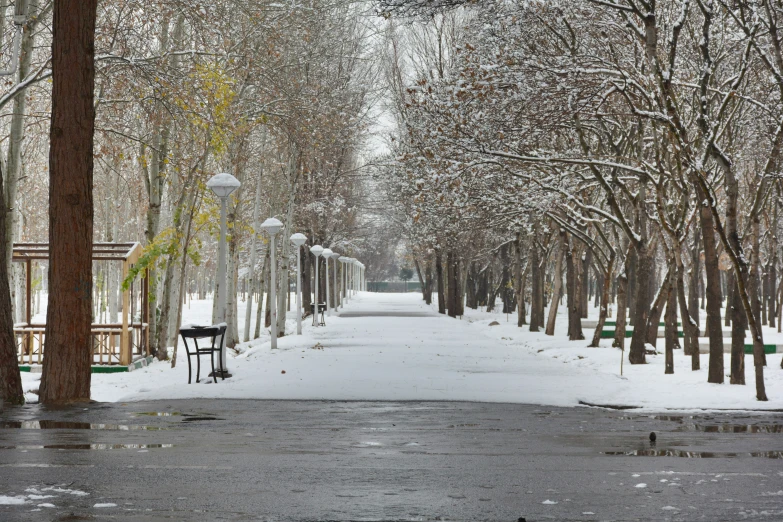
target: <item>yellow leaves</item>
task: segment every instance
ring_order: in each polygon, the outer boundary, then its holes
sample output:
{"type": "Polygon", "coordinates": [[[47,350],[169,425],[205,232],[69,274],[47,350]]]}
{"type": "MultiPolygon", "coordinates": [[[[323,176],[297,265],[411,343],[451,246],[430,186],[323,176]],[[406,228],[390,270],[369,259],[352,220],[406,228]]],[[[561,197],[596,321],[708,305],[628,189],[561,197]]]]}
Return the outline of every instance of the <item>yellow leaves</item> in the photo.
{"type": "Polygon", "coordinates": [[[190,75],[197,100],[188,100],[179,97],[174,101],[187,115],[188,120],[195,128],[200,129],[209,133],[211,147],[216,157],[223,156],[235,132],[237,124],[242,122],[232,112],[232,108],[237,96],[234,86],[236,82],[216,63],[195,64],[194,70],[190,75]],[[199,107],[201,111],[194,111],[192,107],[199,107]]]}

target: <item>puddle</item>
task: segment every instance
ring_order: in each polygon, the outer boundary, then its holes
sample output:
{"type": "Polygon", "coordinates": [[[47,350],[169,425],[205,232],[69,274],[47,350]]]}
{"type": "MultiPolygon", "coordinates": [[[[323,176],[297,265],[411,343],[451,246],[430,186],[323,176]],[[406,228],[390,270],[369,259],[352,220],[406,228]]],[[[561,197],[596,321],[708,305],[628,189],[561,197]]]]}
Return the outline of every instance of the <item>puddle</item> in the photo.
{"type": "Polygon", "coordinates": [[[163,417],[178,416],[183,415],[179,412],[135,412],[131,414],[133,415],[140,416],[144,416],[163,417]]]}
{"type": "Polygon", "coordinates": [[[99,424],[95,424],[79,422],[44,420],[38,421],[12,421],[0,423],[0,429],[28,429],[33,430],[44,429],[63,429],[86,430],[132,431],[140,430],[149,431],[156,431],[169,429],[164,427],[137,425],[99,424]]]}
{"type": "Polygon", "coordinates": [[[642,450],[624,451],[611,451],[601,452],[602,455],[611,456],[628,456],[651,457],[667,457],[690,458],[760,458],[783,459],[783,451],[742,452],[741,453],[725,452],[710,452],[688,451],[669,449],[640,449],[642,450]]]}
{"type": "Polygon", "coordinates": [[[63,444],[41,445],[28,445],[0,446],[0,449],[16,449],[20,450],[43,449],[74,450],[107,450],[130,449],[151,449],[172,448],[176,446],[172,444],[104,444],[96,443],[94,444],[63,444]]]}
{"type": "Polygon", "coordinates": [[[648,420],[661,420],[679,423],[681,425],[673,429],[673,431],[690,431],[710,433],[783,433],[783,424],[722,424],[714,422],[713,418],[707,417],[700,420],[706,421],[701,423],[692,416],[681,416],[656,415],[652,416],[629,416],[617,417],[621,420],[643,421],[648,420]]]}
{"type": "Polygon", "coordinates": [[[182,422],[204,421],[206,421],[224,420],[225,419],[214,417],[200,416],[189,416],[182,419],[182,422]]]}
{"type": "Polygon", "coordinates": [[[708,433],[783,433],[783,425],[760,425],[720,424],[713,425],[691,424],[685,424],[677,428],[673,431],[698,431],[708,433]]]}

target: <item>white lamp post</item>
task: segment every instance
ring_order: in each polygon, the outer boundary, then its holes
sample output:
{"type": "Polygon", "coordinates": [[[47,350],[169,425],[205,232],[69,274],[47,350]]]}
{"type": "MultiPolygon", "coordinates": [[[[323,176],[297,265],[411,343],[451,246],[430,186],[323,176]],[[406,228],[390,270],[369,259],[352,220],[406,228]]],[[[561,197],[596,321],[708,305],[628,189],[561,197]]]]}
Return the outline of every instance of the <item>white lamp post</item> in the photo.
{"type": "Polygon", "coordinates": [[[270,300],[271,308],[271,349],[277,349],[277,314],[276,291],[276,259],[275,236],[283,227],[283,223],[276,218],[270,217],[261,224],[260,228],[266,231],[270,237],[271,260],[270,273],[270,286],[271,296],[270,300]]]}
{"type": "Polygon", "coordinates": [[[299,233],[295,233],[290,238],[291,243],[296,246],[297,252],[297,268],[296,291],[297,323],[297,335],[302,335],[302,316],[301,293],[301,247],[307,240],[306,235],[299,233]]]}
{"type": "Polygon", "coordinates": [[[346,273],[346,263],[348,258],[344,256],[339,256],[338,260],[342,265],[341,281],[340,286],[341,297],[340,298],[340,302],[342,309],[344,309],[345,299],[347,298],[347,294],[346,290],[347,286],[346,273]]]}
{"type": "Polygon", "coordinates": [[[357,276],[358,260],[354,258],[352,260],[352,275],[351,284],[352,296],[356,295],[357,276]]]}
{"type": "MultiPolygon", "coordinates": [[[[218,300],[216,323],[218,324],[226,322],[226,304],[227,300],[226,277],[226,246],[227,224],[227,197],[242,184],[233,176],[227,173],[219,173],[211,178],[207,183],[207,187],[210,188],[221,201],[221,223],[218,254],[218,272],[217,276],[215,296],[218,300]]],[[[222,351],[222,367],[224,371],[223,378],[227,372],[227,367],[226,352],[225,347],[222,351]]]]}
{"type": "Polygon", "coordinates": [[[339,305],[340,301],[339,296],[339,288],[337,285],[337,267],[339,258],[341,257],[339,253],[335,252],[332,252],[331,256],[333,260],[333,289],[334,299],[333,306],[336,312],[339,310],[339,305]]]}
{"type": "Polygon", "coordinates": [[[326,285],[326,293],[325,297],[326,311],[327,316],[331,316],[330,296],[329,267],[329,260],[334,252],[331,249],[327,248],[323,250],[322,255],[325,260],[325,270],[324,274],[326,285]]]}
{"type": "Polygon", "coordinates": [[[318,326],[321,324],[318,320],[319,296],[318,297],[319,289],[318,264],[319,264],[318,260],[319,256],[325,251],[321,245],[314,245],[309,249],[315,258],[315,288],[314,293],[315,303],[313,317],[313,326],[318,326]]]}

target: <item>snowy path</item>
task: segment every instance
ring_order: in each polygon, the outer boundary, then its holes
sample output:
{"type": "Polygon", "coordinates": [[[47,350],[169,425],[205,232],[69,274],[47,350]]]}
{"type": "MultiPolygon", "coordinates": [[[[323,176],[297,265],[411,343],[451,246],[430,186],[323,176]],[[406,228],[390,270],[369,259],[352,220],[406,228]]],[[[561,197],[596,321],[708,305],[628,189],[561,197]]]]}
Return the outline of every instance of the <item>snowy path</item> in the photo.
{"type": "MultiPolygon", "coordinates": [[[[574,407],[581,401],[597,404],[626,404],[657,411],[668,408],[753,409],[783,408],[783,371],[779,369],[781,354],[769,355],[766,381],[769,403],[755,402],[752,381],[752,357],[746,357],[748,386],[713,385],[706,382],[707,356],[702,357],[702,371],[691,372],[689,360],[676,350],[674,375],[664,375],[663,355],[648,357],[649,365],[624,365],[624,377],[619,376],[620,352],[609,347],[610,341],[600,348],[586,348],[587,341],[567,342],[565,316],[559,316],[555,337],[518,328],[503,315],[469,310],[462,320],[442,316],[422,302],[419,294],[363,294],[351,300],[340,316],[327,317],[327,327],[315,328],[307,324],[304,336],[289,335],[279,340],[279,349],[273,352],[266,337],[249,344],[241,355],[229,358],[229,368],[234,377],[216,385],[202,378],[202,384],[187,385],[187,363],[182,350],[176,368],[171,369],[168,363],[155,363],[145,369],[126,374],[93,375],[93,399],[100,401],[126,401],[181,398],[231,398],[348,400],[434,400],[524,403],[574,407]],[[501,324],[489,327],[493,319],[501,324]]],[[[38,376],[26,374],[26,389],[35,389],[38,376]]]]}

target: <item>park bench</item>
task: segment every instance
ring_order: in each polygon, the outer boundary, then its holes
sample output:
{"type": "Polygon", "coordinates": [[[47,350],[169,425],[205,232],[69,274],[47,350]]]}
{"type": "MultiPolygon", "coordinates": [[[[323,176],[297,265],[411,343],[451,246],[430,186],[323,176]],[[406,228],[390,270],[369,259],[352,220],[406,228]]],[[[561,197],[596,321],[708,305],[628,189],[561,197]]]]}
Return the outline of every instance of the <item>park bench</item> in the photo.
{"type": "Polygon", "coordinates": [[[191,357],[195,355],[197,362],[197,369],[196,382],[198,383],[200,379],[200,355],[210,355],[213,381],[217,383],[214,361],[214,354],[217,352],[220,364],[220,371],[222,379],[225,380],[225,372],[223,366],[223,359],[222,354],[225,342],[225,334],[227,326],[224,322],[216,325],[204,326],[190,325],[180,329],[180,334],[183,340],[188,358],[188,365],[189,375],[188,384],[191,384],[192,376],[192,370],[191,357]],[[197,340],[211,338],[211,346],[199,348],[197,340]],[[194,351],[191,350],[186,339],[193,339],[194,351]],[[215,346],[218,336],[220,339],[218,346],[215,346]]]}
{"type": "MultiPolygon", "coordinates": [[[[326,303],[318,303],[318,311],[320,316],[320,320],[317,324],[319,326],[325,326],[325,316],[324,316],[326,309],[326,303]]],[[[315,312],[315,303],[311,303],[311,313],[313,316],[313,326],[316,326],[316,323],[318,320],[317,315],[315,312]]]]}

